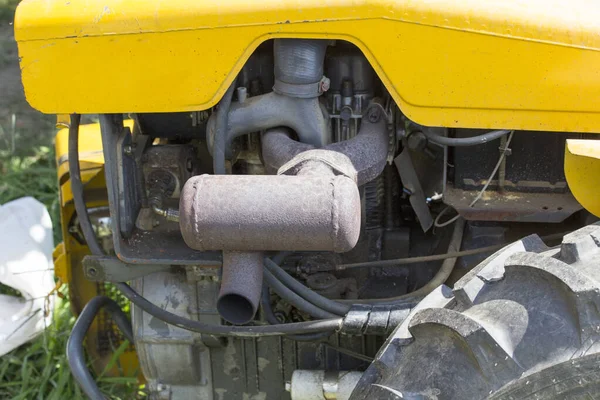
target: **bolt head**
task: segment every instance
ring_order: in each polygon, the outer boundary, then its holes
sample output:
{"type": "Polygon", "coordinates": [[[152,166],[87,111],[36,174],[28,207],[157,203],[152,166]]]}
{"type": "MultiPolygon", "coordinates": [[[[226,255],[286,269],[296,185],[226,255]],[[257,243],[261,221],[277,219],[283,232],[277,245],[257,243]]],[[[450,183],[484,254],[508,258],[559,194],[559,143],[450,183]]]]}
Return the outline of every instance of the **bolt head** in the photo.
{"type": "Polygon", "coordinates": [[[381,116],[381,110],[378,108],[380,107],[371,107],[368,112],[367,117],[370,123],[376,123],[380,120],[381,116]]]}
{"type": "Polygon", "coordinates": [[[352,111],[350,107],[344,107],[340,112],[340,119],[344,121],[348,121],[351,119],[352,115],[352,111]]]}
{"type": "Polygon", "coordinates": [[[419,131],[415,131],[411,133],[410,133],[407,139],[407,143],[409,148],[412,150],[420,151],[424,150],[427,145],[428,142],[426,137],[423,132],[419,131]]]}
{"type": "Polygon", "coordinates": [[[319,89],[321,93],[327,92],[330,88],[330,79],[324,76],[323,77],[320,82],[320,86],[319,89]]]}

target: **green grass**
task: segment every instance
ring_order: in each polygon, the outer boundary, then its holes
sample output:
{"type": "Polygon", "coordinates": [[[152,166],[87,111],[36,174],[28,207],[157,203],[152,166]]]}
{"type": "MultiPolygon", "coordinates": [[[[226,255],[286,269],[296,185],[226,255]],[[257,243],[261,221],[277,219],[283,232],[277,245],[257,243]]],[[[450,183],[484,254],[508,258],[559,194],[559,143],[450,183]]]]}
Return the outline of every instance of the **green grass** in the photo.
{"type": "MultiPolygon", "coordinates": [[[[87,399],[73,379],[69,370],[65,353],[66,341],[74,321],[66,300],[59,300],[56,307],[52,325],[46,329],[43,335],[29,344],[20,347],[0,359],[0,399],[58,399],[87,399]]],[[[111,399],[130,399],[136,397],[137,385],[137,379],[132,377],[102,377],[97,380],[103,392],[111,399]]],[[[115,365],[119,354],[126,349],[127,341],[116,350],[108,367],[115,365]]]]}
{"type": "Polygon", "coordinates": [[[10,22],[13,20],[16,7],[20,0],[0,0],[0,22],[10,22]]]}

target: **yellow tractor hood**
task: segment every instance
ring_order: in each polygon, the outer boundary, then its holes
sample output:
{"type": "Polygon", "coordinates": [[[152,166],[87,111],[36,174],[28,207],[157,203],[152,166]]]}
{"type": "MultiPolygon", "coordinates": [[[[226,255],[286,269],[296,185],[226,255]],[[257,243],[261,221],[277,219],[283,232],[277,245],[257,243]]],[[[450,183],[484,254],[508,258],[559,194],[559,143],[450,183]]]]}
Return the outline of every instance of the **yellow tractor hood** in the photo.
{"type": "Polygon", "coordinates": [[[362,50],[402,110],[409,118],[426,125],[589,132],[600,131],[600,2],[589,0],[298,0],[24,0],[17,9],[15,27],[26,97],[32,106],[46,113],[100,113],[188,111],[206,109],[216,104],[250,55],[265,40],[282,37],[336,39],[352,42],[362,50]]]}

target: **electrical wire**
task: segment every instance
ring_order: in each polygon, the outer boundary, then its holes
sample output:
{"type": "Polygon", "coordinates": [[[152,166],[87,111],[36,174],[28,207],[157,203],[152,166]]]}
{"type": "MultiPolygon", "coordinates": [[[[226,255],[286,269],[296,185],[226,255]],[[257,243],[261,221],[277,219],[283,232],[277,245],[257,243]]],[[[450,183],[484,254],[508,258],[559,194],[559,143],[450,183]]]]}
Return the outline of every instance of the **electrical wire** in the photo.
{"type": "MultiPolygon", "coordinates": [[[[414,308],[419,301],[424,297],[446,281],[454,269],[458,256],[445,258],[440,268],[432,279],[423,286],[415,291],[398,296],[385,298],[352,300],[354,303],[367,304],[378,304],[391,305],[398,307],[414,308]]],[[[457,254],[461,247],[464,230],[465,221],[461,218],[456,221],[452,235],[448,247],[448,254],[457,254]]]]}
{"type": "MultiPolygon", "coordinates": [[[[474,200],[469,204],[469,207],[473,207],[481,198],[489,186],[492,180],[498,171],[509,150],[509,146],[512,139],[514,135],[514,131],[510,131],[508,138],[504,147],[500,155],[499,159],[492,172],[490,176],[483,187],[478,193],[474,200]]],[[[452,207],[447,206],[439,213],[434,221],[434,226],[438,228],[446,227],[460,218],[460,213],[451,218],[446,221],[440,223],[441,217],[447,213],[452,207]]]]}
{"type": "MultiPolygon", "coordinates": [[[[263,312],[265,318],[269,324],[274,325],[279,324],[279,321],[273,312],[270,300],[269,287],[265,284],[261,295],[261,305],[263,312]]],[[[314,341],[320,341],[328,338],[334,332],[319,332],[317,333],[306,334],[298,335],[286,335],[285,337],[292,340],[305,342],[314,341]]]]}
{"type": "Polygon", "coordinates": [[[455,147],[462,147],[478,145],[495,140],[511,132],[508,130],[496,130],[484,134],[471,137],[459,138],[454,138],[443,136],[436,134],[424,128],[423,132],[429,141],[442,146],[455,147]]]}
{"type": "Polygon", "coordinates": [[[514,135],[514,131],[511,132],[502,151],[498,161],[493,170],[490,176],[486,182],[484,186],[480,191],[474,200],[470,203],[469,207],[473,207],[481,198],[487,189],[496,173],[497,173],[506,155],[509,150],[509,146],[512,139],[514,135]]]}
{"type": "Polygon", "coordinates": [[[413,264],[434,261],[438,261],[447,259],[472,255],[496,251],[506,246],[508,244],[500,244],[474,249],[466,250],[433,255],[412,257],[396,259],[364,262],[347,264],[342,264],[336,267],[336,270],[343,270],[355,268],[378,267],[389,267],[413,264]]]}
{"type": "Polygon", "coordinates": [[[274,277],[285,285],[294,292],[299,295],[304,299],[320,308],[329,312],[335,315],[342,316],[346,314],[350,309],[349,305],[340,303],[327,298],[308,288],[286,272],[271,259],[265,257],[265,266],[267,271],[271,273],[274,277]]]}
{"type": "MultiPolygon", "coordinates": [[[[454,269],[458,257],[445,258],[441,266],[432,279],[426,284],[420,288],[414,291],[398,297],[392,298],[389,300],[401,300],[421,298],[427,295],[440,285],[444,284],[454,269]]],[[[454,228],[448,249],[448,253],[458,252],[462,244],[463,232],[464,234],[465,219],[459,218],[455,223],[454,228]]]]}
{"type": "MultiPolygon", "coordinates": [[[[497,251],[511,244],[512,243],[505,243],[503,244],[493,245],[479,248],[426,256],[411,257],[405,258],[386,260],[373,261],[347,264],[342,264],[336,267],[336,270],[343,270],[355,268],[384,267],[390,267],[443,260],[450,258],[455,258],[491,252],[497,251]]],[[[561,232],[554,234],[547,235],[539,237],[544,241],[550,241],[559,239],[571,232],[561,232]]]]}
{"type": "Polygon", "coordinates": [[[228,117],[237,78],[234,80],[224,95],[219,104],[216,117],[215,128],[215,132],[213,140],[213,171],[215,175],[221,175],[226,174],[225,159],[225,151],[228,121],[228,117]]]}
{"type": "Polygon", "coordinates": [[[81,115],[73,113],[70,117],[70,121],[68,141],[68,157],[69,171],[74,204],[79,223],[85,239],[90,250],[94,255],[104,255],[104,252],[97,240],[91,223],[85,202],[83,184],[81,178],[79,159],[78,140],[81,115]]]}
{"type": "Polygon", "coordinates": [[[92,400],[105,400],[105,397],[100,390],[90,372],[85,361],[85,354],[83,345],[85,336],[96,316],[103,307],[108,312],[128,341],[133,342],[133,336],[132,327],[127,315],[123,312],[115,301],[105,296],[97,296],[90,300],[85,306],[77,319],[67,342],[66,353],[71,372],[74,377],[88,398],[92,400]]]}
{"type": "Polygon", "coordinates": [[[142,296],[141,296],[125,283],[115,283],[115,285],[125,297],[145,312],[171,325],[187,330],[204,334],[219,336],[237,337],[244,338],[271,336],[279,336],[291,334],[298,334],[331,331],[336,331],[340,329],[343,319],[338,318],[282,324],[263,326],[232,326],[208,324],[182,317],[165,310],[155,305],[142,296]]]}
{"type": "Polygon", "coordinates": [[[458,214],[453,217],[442,223],[439,222],[442,216],[446,214],[446,212],[450,210],[453,207],[447,206],[437,215],[437,216],[434,221],[434,226],[438,228],[446,227],[447,226],[458,220],[459,217],[460,219],[460,214],[458,214]]]}
{"type": "Polygon", "coordinates": [[[263,277],[268,286],[283,299],[300,310],[316,318],[326,319],[339,317],[340,316],[324,310],[313,303],[305,299],[293,290],[286,286],[272,274],[268,268],[263,271],[263,277]]]}

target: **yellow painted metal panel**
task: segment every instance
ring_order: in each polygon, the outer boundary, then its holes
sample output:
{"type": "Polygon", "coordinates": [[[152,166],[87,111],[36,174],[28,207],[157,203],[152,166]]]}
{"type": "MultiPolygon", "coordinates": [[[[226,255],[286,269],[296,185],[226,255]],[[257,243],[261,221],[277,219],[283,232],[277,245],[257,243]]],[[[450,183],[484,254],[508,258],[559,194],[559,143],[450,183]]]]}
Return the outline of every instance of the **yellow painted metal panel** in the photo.
{"type": "Polygon", "coordinates": [[[55,248],[53,252],[54,268],[54,272],[55,276],[59,279],[61,283],[70,283],[70,267],[68,257],[66,253],[64,242],[60,242],[55,248]]]}
{"type": "MultiPolygon", "coordinates": [[[[104,173],[104,161],[100,128],[98,123],[80,125],[79,132],[79,156],[82,180],[86,190],[100,189],[104,190],[105,186],[104,173]]],[[[60,184],[60,193],[61,205],[63,206],[72,201],[72,193],[69,179],[68,178],[69,167],[68,162],[68,127],[58,131],[55,140],[56,157],[58,169],[57,172],[60,184]]],[[[123,126],[133,129],[134,123],[134,119],[126,119],[123,126]]]]}
{"type": "Polygon", "coordinates": [[[85,2],[49,0],[24,0],[17,11],[15,27],[27,100],[35,107],[45,112],[78,112],[82,113],[191,111],[209,108],[217,102],[251,53],[265,40],[280,37],[303,37],[347,40],[357,45],[365,54],[396,101],[410,118],[425,125],[591,132],[600,132],[600,111],[597,106],[600,90],[600,2],[585,0],[462,0],[458,1],[440,0],[267,0],[257,3],[244,0],[89,0],[85,2]]]}
{"type": "MultiPolygon", "coordinates": [[[[90,124],[81,124],[79,130],[79,156],[82,173],[82,181],[85,183],[95,175],[88,175],[87,171],[96,168],[102,168],[104,164],[104,160],[102,146],[102,142],[99,123],[92,123],[90,124]]],[[[59,179],[62,183],[64,177],[68,174],[69,170],[68,163],[68,128],[63,128],[58,131],[55,138],[55,150],[59,179]]],[[[126,119],[123,126],[133,129],[134,123],[134,119],[126,119]]],[[[68,126],[69,120],[64,119],[62,123],[68,126]]],[[[73,197],[69,196],[68,202],[73,197]]],[[[70,187],[68,191],[70,194],[70,187]]]]}
{"type": "MultiPolygon", "coordinates": [[[[79,154],[82,171],[82,175],[84,175],[85,170],[104,166],[104,161],[102,147],[102,143],[99,124],[82,124],[79,130],[79,154]]],[[[57,160],[58,174],[60,180],[69,172],[68,163],[68,128],[63,128],[58,131],[55,138],[56,160],[57,160]]],[[[82,176],[83,183],[87,182],[86,177],[82,176]]]]}
{"type": "Polygon", "coordinates": [[[580,203],[585,208],[594,215],[600,217],[600,141],[593,140],[569,139],[566,144],[564,168],[569,187],[574,196],[580,203]]]}

